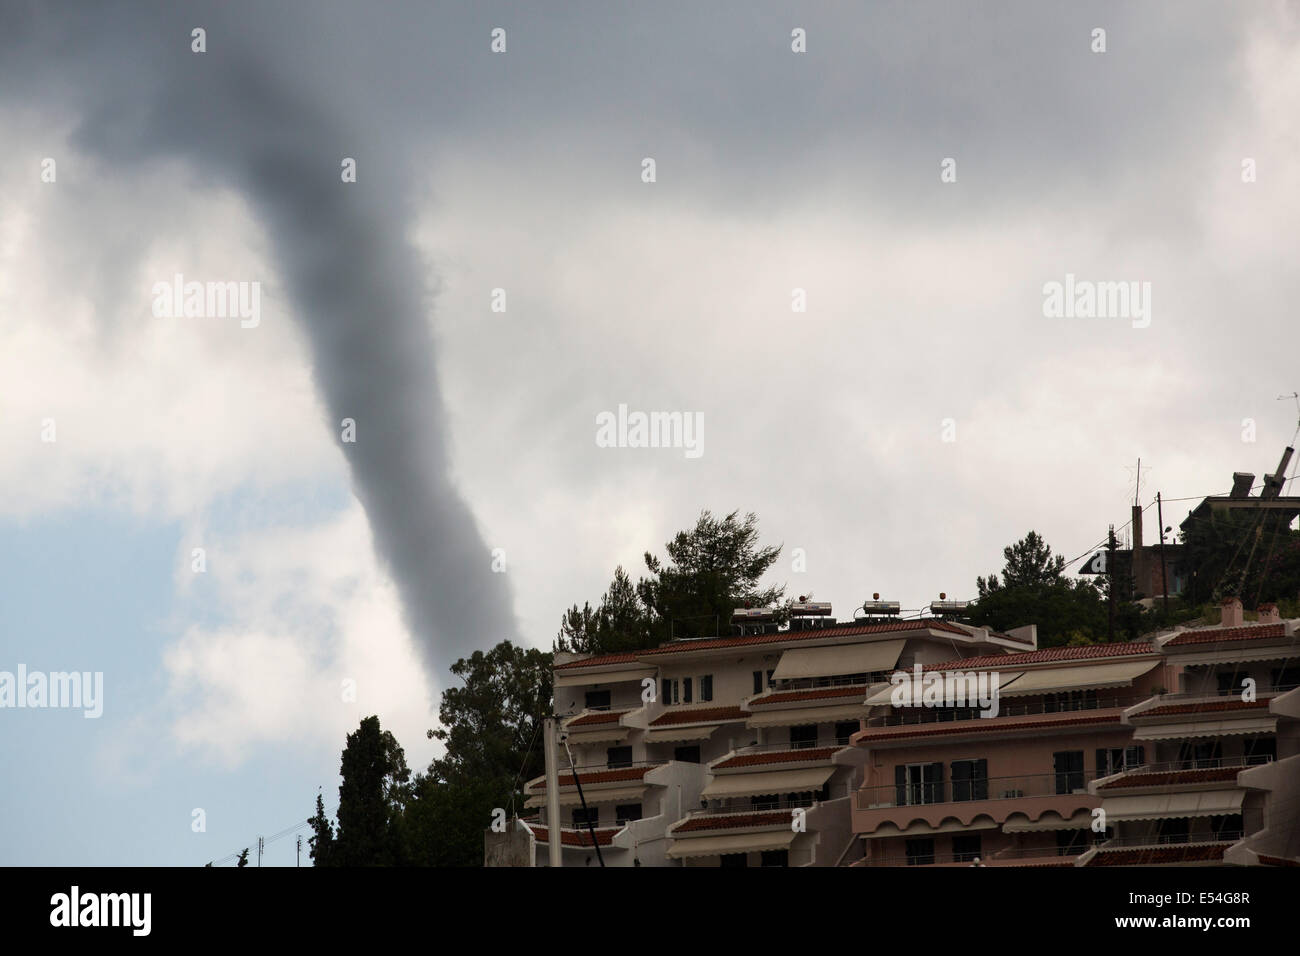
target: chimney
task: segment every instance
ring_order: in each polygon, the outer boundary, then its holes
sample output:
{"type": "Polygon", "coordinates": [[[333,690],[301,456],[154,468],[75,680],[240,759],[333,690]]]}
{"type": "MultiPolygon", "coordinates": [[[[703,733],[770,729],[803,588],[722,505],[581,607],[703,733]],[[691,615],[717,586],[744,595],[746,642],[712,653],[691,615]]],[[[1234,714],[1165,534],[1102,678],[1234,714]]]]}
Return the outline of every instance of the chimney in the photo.
{"type": "Polygon", "coordinates": [[[1281,621],[1278,606],[1274,603],[1263,603],[1258,606],[1258,621],[1261,623],[1278,623],[1281,621]]]}
{"type": "Polygon", "coordinates": [[[1133,538],[1132,549],[1135,559],[1135,565],[1137,555],[1141,552],[1143,545],[1142,510],[1141,505],[1133,505],[1131,510],[1132,520],[1132,532],[1133,538]]]}
{"type": "Polygon", "coordinates": [[[1288,446],[1284,452],[1275,473],[1265,476],[1264,488],[1261,492],[1261,498],[1275,498],[1280,496],[1286,477],[1286,469],[1294,452],[1294,448],[1288,446]]]}
{"type": "Polygon", "coordinates": [[[1221,601],[1221,627],[1237,627],[1243,625],[1243,610],[1241,601],[1234,596],[1221,601]]]}

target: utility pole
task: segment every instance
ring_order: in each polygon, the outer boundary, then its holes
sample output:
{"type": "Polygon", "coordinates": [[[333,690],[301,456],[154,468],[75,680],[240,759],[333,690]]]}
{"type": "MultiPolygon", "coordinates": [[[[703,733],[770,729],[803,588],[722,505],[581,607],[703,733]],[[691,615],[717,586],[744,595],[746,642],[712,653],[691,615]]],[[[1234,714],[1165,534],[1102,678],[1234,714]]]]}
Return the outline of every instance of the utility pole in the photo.
{"type": "Polygon", "coordinates": [[[1116,576],[1114,571],[1116,547],[1116,541],[1113,523],[1109,526],[1108,541],[1108,549],[1106,569],[1108,586],[1108,642],[1114,642],[1115,608],[1115,598],[1116,576]]]}
{"type": "Polygon", "coordinates": [[[302,841],[302,837],[303,836],[299,835],[296,840],[297,848],[297,859],[296,866],[300,868],[300,864],[302,841]]]}
{"type": "Polygon", "coordinates": [[[1169,610],[1168,601],[1168,592],[1167,569],[1164,540],[1165,532],[1162,515],[1162,502],[1161,495],[1159,491],[1157,495],[1158,519],[1160,530],[1160,550],[1162,570],[1162,584],[1164,609],[1167,623],[1169,610]]]}
{"type": "Polygon", "coordinates": [[[258,860],[257,865],[260,869],[262,858],[264,842],[263,838],[259,836],[258,839],[258,860]]]}
{"type": "Polygon", "coordinates": [[[574,763],[572,754],[566,739],[565,749],[574,778],[580,802],[599,864],[603,868],[604,864],[593,822],[583,793],[577,768],[574,763]]]}
{"type": "Polygon", "coordinates": [[[544,720],[544,749],[547,797],[548,843],[549,865],[557,868],[562,866],[559,793],[556,744],[556,723],[554,718],[549,717],[544,720]]]}

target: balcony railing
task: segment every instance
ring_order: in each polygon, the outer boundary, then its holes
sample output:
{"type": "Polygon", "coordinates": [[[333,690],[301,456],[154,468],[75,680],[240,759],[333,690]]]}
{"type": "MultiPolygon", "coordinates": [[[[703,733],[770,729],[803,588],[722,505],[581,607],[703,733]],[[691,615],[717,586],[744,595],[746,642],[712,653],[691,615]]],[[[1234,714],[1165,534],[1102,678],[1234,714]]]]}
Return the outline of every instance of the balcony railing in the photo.
{"type": "Polygon", "coordinates": [[[1125,773],[1125,780],[1131,780],[1142,775],[1209,769],[1245,768],[1265,765],[1274,761],[1274,756],[1269,754],[1211,758],[1199,758],[1191,757],[1180,760],[1156,763],[1114,770],[1113,774],[1125,773]]]}
{"type": "Polygon", "coordinates": [[[1086,793],[1087,784],[1097,777],[1092,772],[1070,772],[930,782],[919,782],[862,788],[856,794],[856,808],[862,810],[992,800],[1003,800],[1086,793]]]}
{"type": "MultiPolygon", "coordinates": [[[[1025,698],[999,698],[997,718],[1060,714],[1116,708],[1126,708],[1150,699],[1150,694],[1126,695],[1099,693],[1094,696],[1071,700],[1025,698]]],[[[981,709],[977,707],[955,708],[933,708],[913,706],[894,709],[892,713],[866,718],[867,729],[906,725],[938,723],[980,719],[981,709]]]]}

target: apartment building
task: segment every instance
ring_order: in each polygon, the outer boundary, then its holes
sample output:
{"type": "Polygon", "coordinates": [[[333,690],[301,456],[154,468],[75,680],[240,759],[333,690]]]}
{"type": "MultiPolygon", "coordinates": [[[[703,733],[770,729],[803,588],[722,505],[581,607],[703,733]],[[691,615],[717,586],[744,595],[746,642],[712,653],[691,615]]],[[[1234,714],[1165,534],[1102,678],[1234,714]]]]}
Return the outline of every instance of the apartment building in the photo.
{"type": "Polygon", "coordinates": [[[1259,623],[1243,624],[1240,602],[1229,600],[1219,626],[1158,633],[1150,641],[957,656],[930,666],[933,673],[978,674],[998,690],[996,717],[965,702],[943,700],[898,707],[893,686],[868,697],[864,727],[851,742],[869,755],[852,813],[854,831],[864,845],[860,866],[919,865],[1112,865],[1276,863],[1300,858],[1300,678],[1296,620],[1280,621],[1273,606],[1263,606],[1259,623]]]}
{"type": "MultiPolygon", "coordinates": [[[[563,865],[593,865],[596,846],[605,865],[733,866],[840,865],[857,860],[863,849],[852,828],[851,806],[862,785],[868,754],[850,743],[867,711],[866,698],[887,687],[888,675],[900,666],[927,665],[959,654],[984,655],[1033,649],[1036,633],[1032,628],[1001,634],[939,618],[898,621],[896,606],[870,604],[855,622],[836,622],[828,605],[798,605],[790,627],[777,627],[764,612],[739,611],[732,636],[678,641],[639,652],[591,657],[557,654],[554,671],[556,713],[565,714],[559,800],[564,817],[560,836],[563,865]]],[[[535,865],[546,865],[550,835],[540,815],[519,823],[529,833],[535,865]]],[[[544,808],[547,796],[545,776],[526,783],[528,809],[544,808]]]]}

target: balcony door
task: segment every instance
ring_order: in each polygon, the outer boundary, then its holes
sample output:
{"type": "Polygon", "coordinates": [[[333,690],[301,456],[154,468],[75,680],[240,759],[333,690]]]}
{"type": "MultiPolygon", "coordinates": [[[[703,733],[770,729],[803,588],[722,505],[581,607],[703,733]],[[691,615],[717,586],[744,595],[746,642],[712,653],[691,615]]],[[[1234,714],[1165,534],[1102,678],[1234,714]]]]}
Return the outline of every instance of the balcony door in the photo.
{"type": "Polygon", "coordinates": [[[903,806],[931,804],[943,802],[943,763],[932,763],[903,765],[895,767],[896,805],[903,806]]]}

